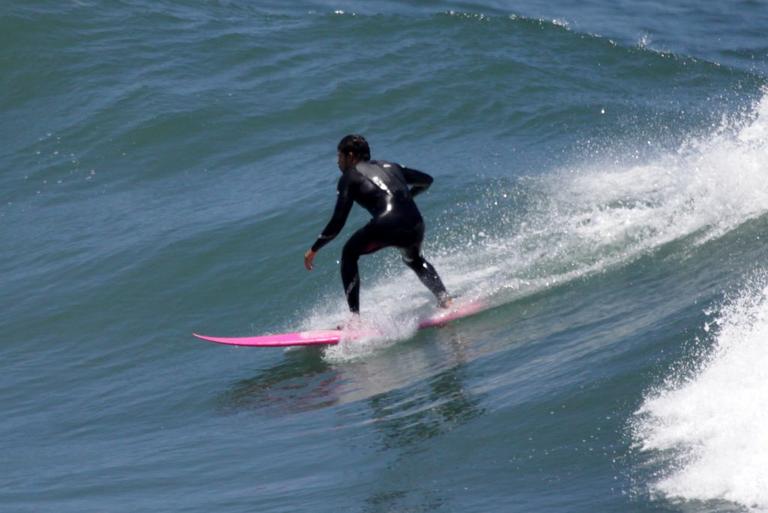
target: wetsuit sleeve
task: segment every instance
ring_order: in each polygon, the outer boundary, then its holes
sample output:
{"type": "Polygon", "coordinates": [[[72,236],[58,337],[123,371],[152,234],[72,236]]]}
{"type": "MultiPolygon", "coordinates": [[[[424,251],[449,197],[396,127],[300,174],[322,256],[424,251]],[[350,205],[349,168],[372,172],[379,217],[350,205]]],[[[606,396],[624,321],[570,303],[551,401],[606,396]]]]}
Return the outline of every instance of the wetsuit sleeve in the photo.
{"type": "Polygon", "coordinates": [[[315,253],[338,235],[343,227],[346,221],[353,204],[353,198],[350,181],[345,173],[340,179],[337,188],[337,200],[332,217],[311,248],[315,253]]]}
{"type": "Polygon", "coordinates": [[[413,197],[427,190],[431,185],[433,181],[432,176],[420,171],[402,166],[403,175],[407,183],[411,185],[410,192],[413,197]]]}

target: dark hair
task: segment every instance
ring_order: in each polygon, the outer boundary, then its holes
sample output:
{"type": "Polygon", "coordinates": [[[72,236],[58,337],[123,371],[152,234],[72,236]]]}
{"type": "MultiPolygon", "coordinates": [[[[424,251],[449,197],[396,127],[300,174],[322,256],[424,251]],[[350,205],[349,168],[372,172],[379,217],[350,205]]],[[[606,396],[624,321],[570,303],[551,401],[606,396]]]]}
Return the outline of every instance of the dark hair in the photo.
{"type": "Polygon", "coordinates": [[[344,154],[351,154],[363,161],[367,161],[370,160],[370,148],[368,143],[362,135],[350,134],[341,139],[337,147],[338,151],[344,154]]]}

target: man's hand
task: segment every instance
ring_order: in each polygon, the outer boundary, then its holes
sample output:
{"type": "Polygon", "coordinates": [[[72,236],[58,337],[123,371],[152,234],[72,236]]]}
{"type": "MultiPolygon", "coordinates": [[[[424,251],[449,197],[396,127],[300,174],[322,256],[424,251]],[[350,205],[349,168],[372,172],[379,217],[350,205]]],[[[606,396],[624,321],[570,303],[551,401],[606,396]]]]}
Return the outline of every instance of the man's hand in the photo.
{"type": "Polygon", "coordinates": [[[310,249],[305,253],[304,258],[304,265],[307,270],[310,271],[313,269],[313,261],[317,253],[311,249],[310,249]]]}

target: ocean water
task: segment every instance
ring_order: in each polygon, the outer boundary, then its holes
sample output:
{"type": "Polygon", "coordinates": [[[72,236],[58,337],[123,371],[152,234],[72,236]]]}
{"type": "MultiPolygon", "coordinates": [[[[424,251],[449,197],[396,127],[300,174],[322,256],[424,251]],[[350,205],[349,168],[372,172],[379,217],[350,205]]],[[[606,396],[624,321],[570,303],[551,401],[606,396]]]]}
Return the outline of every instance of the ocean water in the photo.
{"type": "Polygon", "coordinates": [[[768,5],[761,1],[673,2],[326,1],[10,0],[0,4],[0,232],[4,245],[0,267],[0,512],[27,512],[755,512],[768,511],[768,249],[768,5]],[[361,260],[363,318],[384,336],[322,349],[235,349],[197,341],[190,334],[244,335],[333,326],[346,318],[338,266],[341,245],[367,216],[356,207],[339,239],[320,251],[312,274],[303,269],[302,256],[329,218],[336,193],[335,143],[349,132],[363,133],[374,155],[432,173],[435,185],[417,200],[428,223],[424,250],[454,294],[487,297],[492,309],[441,329],[415,332],[416,319],[433,311],[433,300],[391,249],[361,260]]]}

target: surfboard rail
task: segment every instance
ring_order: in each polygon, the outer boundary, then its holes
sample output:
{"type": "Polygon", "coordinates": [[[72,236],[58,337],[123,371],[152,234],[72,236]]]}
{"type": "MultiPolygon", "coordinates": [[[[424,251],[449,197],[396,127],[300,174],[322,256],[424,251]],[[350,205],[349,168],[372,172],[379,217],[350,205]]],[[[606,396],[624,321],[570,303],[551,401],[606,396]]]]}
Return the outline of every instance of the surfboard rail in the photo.
{"type": "MultiPolygon", "coordinates": [[[[240,337],[219,337],[193,333],[193,336],[201,340],[225,345],[249,347],[282,347],[305,346],[321,346],[338,344],[342,339],[357,339],[376,334],[369,330],[357,331],[348,331],[336,329],[329,329],[325,330],[310,330],[276,334],[270,334],[240,337]]],[[[439,312],[420,321],[418,325],[419,330],[443,326],[449,323],[478,313],[488,308],[488,304],[483,301],[472,301],[463,303],[439,312]]]]}

